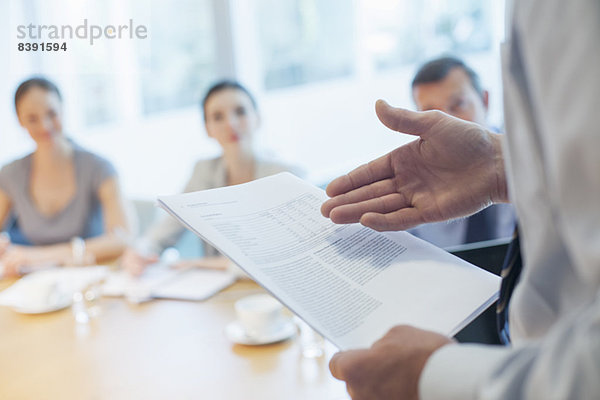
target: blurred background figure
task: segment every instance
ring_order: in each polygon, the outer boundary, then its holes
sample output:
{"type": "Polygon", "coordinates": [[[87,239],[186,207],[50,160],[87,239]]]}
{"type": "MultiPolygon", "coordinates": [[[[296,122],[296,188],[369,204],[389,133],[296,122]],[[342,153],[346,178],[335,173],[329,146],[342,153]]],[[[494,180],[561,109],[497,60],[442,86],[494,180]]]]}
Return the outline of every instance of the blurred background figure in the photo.
{"type": "Polygon", "coordinates": [[[36,144],[33,153],[5,165],[0,171],[0,226],[6,226],[6,232],[0,240],[0,262],[6,275],[17,275],[23,268],[48,265],[89,264],[118,257],[124,249],[129,228],[116,172],[110,162],[84,149],[64,135],[63,128],[62,98],[57,86],[45,78],[37,77],[22,82],[16,91],[14,100],[15,108],[19,122],[36,144]]]}
{"type": "MultiPolygon", "coordinates": [[[[489,92],[483,89],[478,75],[460,59],[448,56],[434,59],[426,63],[419,68],[412,82],[412,96],[418,111],[439,110],[458,118],[476,123],[499,133],[499,128],[489,126],[487,122],[487,114],[489,103],[489,92]]],[[[426,224],[410,229],[409,232],[434,244],[441,247],[449,247],[469,243],[502,238],[507,238],[511,236],[515,225],[515,214],[512,204],[497,204],[489,207],[467,218],[453,221],[426,224]]]]}
{"type": "MultiPolygon", "coordinates": [[[[394,133],[378,122],[372,106],[379,97],[406,108],[412,105],[410,83],[419,64],[444,52],[460,55],[480,76],[490,94],[488,122],[500,127],[502,116],[499,46],[504,36],[504,1],[484,2],[473,0],[440,1],[436,0],[267,0],[243,1],[185,0],[159,1],[123,0],[118,2],[53,0],[50,8],[45,0],[23,2],[0,2],[0,20],[13,33],[21,26],[80,25],[83,21],[102,26],[132,22],[147,29],[148,37],[123,40],[99,39],[92,46],[84,39],[74,38],[68,50],[47,58],[38,51],[17,51],[12,35],[0,36],[0,50],[11,56],[0,67],[0,119],[4,123],[0,136],[0,166],[31,152],[35,143],[24,139],[10,103],[14,88],[29,76],[41,74],[53,80],[64,93],[65,123],[73,140],[109,160],[118,171],[123,194],[138,206],[141,232],[153,221],[157,210],[152,206],[158,194],[173,194],[183,189],[198,159],[216,158],[223,151],[217,141],[201,133],[206,127],[196,105],[207,87],[224,77],[237,77],[260,101],[260,112],[264,117],[255,148],[261,159],[275,159],[301,168],[307,181],[324,187],[331,179],[412,139],[407,135],[394,133]],[[344,153],[330,154],[341,141],[346,144],[344,153]]],[[[200,247],[193,236],[185,234],[176,246],[187,259],[200,256],[200,247]]]]}
{"type": "MultiPolygon", "coordinates": [[[[261,123],[256,101],[250,92],[238,82],[226,80],[215,84],[208,90],[201,103],[207,135],[216,141],[222,149],[222,154],[215,158],[201,160],[197,162],[183,192],[196,191],[244,183],[262,177],[289,170],[289,168],[279,163],[266,161],[257,157],[254,147],[255,138],[261,123]]],[[[133,275],[140,275],[147,265],[158,261],[159,254],[166,248],[174,245],[186,229],[170,215],[165,215],[147,230],[135,248],[127,248],[121,262],[122,266],[133,275]]],[[[178,267],[190,267],[194,266],[221,269],[227,269],[230,261],[209,244],[203,242],[203,257],[179,262],[178,267]]]]}
{"type": "MultiPolygon", "coordinates": [[[[80,25],[84,19],[101,27],[130,22],[147,28],[148,38],[129,40],[99,39],[91,46],[83,39],[77,39],[62,56],[42,57],[40,52],[17,52],[11,35],[0,36],[0,49],[12,57],[0,66],[0,91],[6,96],[27,76],[39,73],[52,78],[68,96],[64,99],[72,139],[110,160],[117,170],[126,197],[150,203],[159,194],[169,194],[182,190],[197,159],[215,157],[221,150],[216,142],[198,133],[204,129],[196,104],[210,84],[224,77],[236,77],[259,98],[263,121],[256,148],[262,153],[302,168],[308,181],[322,187],[333,178],[411,139],[390,131],[378,122],[372,106],[379,97],[399,106],[411,107],[410,84],[415,71],[423,62],[445,52],[458,55],[479,73],[491,95],[488,121],[500,126],[502,115],[499,45],[504,35],[504,1],[455,0],[451,1],[427,0],[255,0],[251,2],[226,0],[156,0],[88,1],[52,0],[52,8],[43,0],[23,2],[0,2],[0,21],[15,33],[19,25],[80,25]],[[342,141],[347,145],[343,155],[329,152],[342,141]],[[144,151],[135,151],[143,143],[144,151]],[[184,142],[187,146],[170,145],[184,142]]],[[[17,121],[0,102],[0,118],[4,123],[1,134],[0,165],[31,150],[21,139],[17,121]]]]}

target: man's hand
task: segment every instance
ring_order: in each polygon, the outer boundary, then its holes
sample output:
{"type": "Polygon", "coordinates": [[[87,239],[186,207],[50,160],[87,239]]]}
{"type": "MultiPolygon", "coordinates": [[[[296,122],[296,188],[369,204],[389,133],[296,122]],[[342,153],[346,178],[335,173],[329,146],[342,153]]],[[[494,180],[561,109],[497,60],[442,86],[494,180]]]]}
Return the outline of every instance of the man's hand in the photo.
{"type": "Polygon", "coordinates": [[[380,99],[376,105],[377,115],[384,125],[396,131],[419,136],[418,140],[413,141],[331,182],[327,188],[327,194],[333,198],[324,203],[321,210],[323,215],[338,223],[352,223],[357,222],[379,231],[392,230],[404,230],[423,223],[441,221],[470,215],[495,202],[504,202],[508,200],[500,135],[489,132],[476,124],[458,119],[438,111],[416,112],[392,107],[380,99]]]}
{"type": "Polygon", "coordinates": [[[423,369],[430,355],[444,345],[451,344],[452,340],[442,335],[408,326],[395,326],[385,336],[373,344],[370,349],[352,350],[338,353],[334,355],[330,362],[330,369],[334,377],[346,382],[348,392],[353,400],[386,400],[391,399],[418,400],[418,384],[423,369]]]}

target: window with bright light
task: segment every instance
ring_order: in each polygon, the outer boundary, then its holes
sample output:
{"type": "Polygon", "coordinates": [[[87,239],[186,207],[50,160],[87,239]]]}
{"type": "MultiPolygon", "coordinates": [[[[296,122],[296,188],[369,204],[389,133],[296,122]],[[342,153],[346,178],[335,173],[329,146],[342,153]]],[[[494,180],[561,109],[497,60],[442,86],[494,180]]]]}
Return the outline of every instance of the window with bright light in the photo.
{"type": "Polygon", "coordinates": [[[29,0],[12,4],[18,9],[12,10],[28,23],[44,25],[67,23],[75,27],[84,22],[101,25],[127,23],[130,19],[139,24],[143,23],[148,26],[149,38],[144,41],[118,40],[99,40],[90,47],[87,42],[71,41],[69,54],[44,54],[32,52],[29,57],[29,68],[34,71],[46,71],[48,75],[69,76],[61,86],[73,97],[77,99],[75,112],[82,128],[96,126],[190,106],[196,104],[201,90],[214,80],[216,73],[215,32],[212,0],[141,0],[105,1],[29,0]]]}
{"type": "Polygon", "coordinates": [[[330,0],[326,1],[312,0],[258,0],[256,10],[260,35],[260,49],[263,57],[264,85],[266,89],[275,89],[348,76],[354,72],[354,36],[354,7],[352,2],[345,0],[330,0]]]}
{"type": "MultiPolygon", "coordinates": [[[[215,28],[211,0],[179,0],[175,1],[153,0],[148,2],[134,3],[140,8],[150,7],[151,14],[150,23],[152,32],[150,53],[139,53],[138,63],[142,72],[140,83],[143,113],[147,115],[197,104],[201,91],[215,79],[216,73],[215,28]]],[[[144,11],[138,9],[135,14],[144,11]]]]}
{"type": "Polygon", "coordinates": [[[492,4],[478,0],[455,0],[451,1],[429,0],[416,1],[406,0],[363,0],[360,5],[364,10],[368,26],[365,39],[377,69],[389,69],[417,62],[442,53],[465,54],[490,50],[493,44],[492,4]]]}

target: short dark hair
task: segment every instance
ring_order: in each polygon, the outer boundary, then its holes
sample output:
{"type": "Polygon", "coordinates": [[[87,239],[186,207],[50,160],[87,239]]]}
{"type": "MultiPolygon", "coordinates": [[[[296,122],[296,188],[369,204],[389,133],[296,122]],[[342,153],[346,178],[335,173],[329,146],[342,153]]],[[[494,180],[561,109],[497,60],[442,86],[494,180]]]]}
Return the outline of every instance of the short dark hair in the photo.
{"type": "Polygon", "coordinates": [[[221,80],[211,86],[203,98],[201,102],[204,119],[206,122],[206,104],[209,98],[213,95],[223,90],[230,89],[234,89],[239,90],[243,92],[247,95],[251,102],[255,110],[258,110],[257,104],[255,99],[248,89],[241,84],[237,81],[233,80],[221,80]]]}
{"type": "Polygon", "coordinates": [[[17,110],[18,103],[25,94],[31,89],[35,87],[41,88],[49,92],[55,93],[62,102],[62,97],[60,92],[58,88],[54,83],[47,79],[38,75],[37,77],[33,77],[22,82],[18,87],[15,93],[14,101],[15,105],[15,110],[17,110]]]}
{"type": "Polygon", "coordinates": [[[417,85],[421,84],[437,82],[444,79],[450,72],[453,68],[461,68],[468,76],[473,87],[480,96],[483,97],[483,90],[481,85],[479,76],[468,66],[461,59],[451,56],[444,56],[429,61],[420,67],[413,79],[411,87],[414,89],[417,85]]]}

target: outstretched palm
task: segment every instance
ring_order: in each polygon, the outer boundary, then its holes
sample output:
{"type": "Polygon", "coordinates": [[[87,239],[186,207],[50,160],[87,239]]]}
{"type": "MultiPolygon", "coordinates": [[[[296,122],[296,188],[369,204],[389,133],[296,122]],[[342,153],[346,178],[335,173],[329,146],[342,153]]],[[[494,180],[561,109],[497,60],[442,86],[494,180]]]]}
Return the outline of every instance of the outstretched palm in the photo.
{"type": "Polygon", "coordinates": [[[506,201],[506,188],[500,138],[477,125],[457,119],[437,111],[415,112],[391,107],[381,100],[376,107],[379,118],[388,127],[397,131],[419,136],[418,140],[409,143],[331,182],[326,191],[332,198],[323,204],[322,213],[337,223],[359,222],[376,230],[402,230],[427,222],[441,221],[469,215],[494,202],[506,201]]]}

